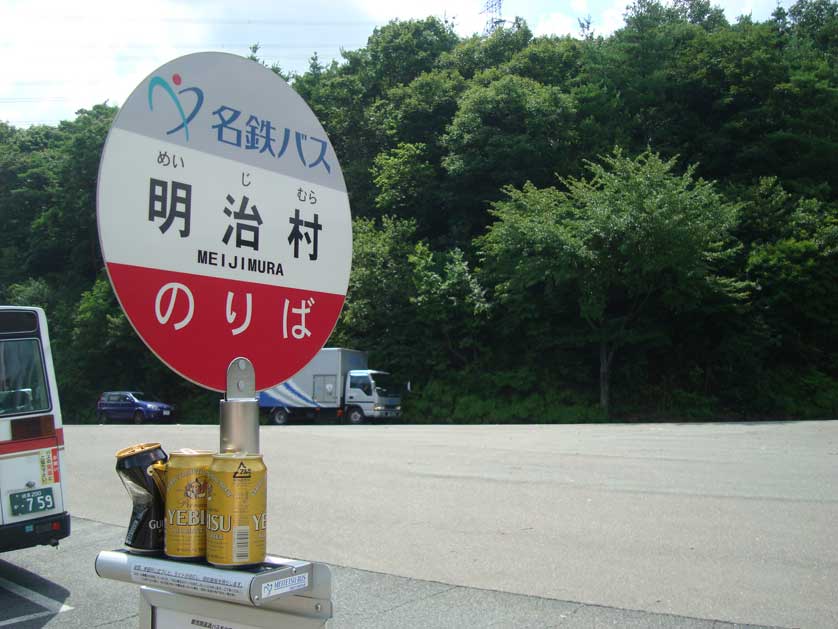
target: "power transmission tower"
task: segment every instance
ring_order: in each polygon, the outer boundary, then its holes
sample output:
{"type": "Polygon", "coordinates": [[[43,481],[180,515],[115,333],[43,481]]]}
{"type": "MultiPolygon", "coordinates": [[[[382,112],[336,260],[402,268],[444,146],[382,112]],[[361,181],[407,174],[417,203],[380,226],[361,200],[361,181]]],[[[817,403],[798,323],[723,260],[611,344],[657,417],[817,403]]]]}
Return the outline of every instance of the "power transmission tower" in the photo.
{"type": "Polygon", "coordinates": [[[484,35],[489,35],[500,26],[502,25],[504,21],[501,16],[502,12],[502,0],[486,0],[484,9],[480,14],[486,14],[487,18],[484,30],[484,35]]]}

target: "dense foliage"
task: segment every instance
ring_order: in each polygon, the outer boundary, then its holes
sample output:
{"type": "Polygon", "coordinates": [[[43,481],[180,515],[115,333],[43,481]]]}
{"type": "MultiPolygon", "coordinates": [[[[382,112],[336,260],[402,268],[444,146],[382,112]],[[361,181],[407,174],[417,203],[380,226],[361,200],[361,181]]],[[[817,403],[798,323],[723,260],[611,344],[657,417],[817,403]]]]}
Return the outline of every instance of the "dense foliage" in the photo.
{"type": "MultiPolygon", "coordinates": [[[[535,37],[522,19],[483,37],[458,38],[450,24],[434,19],[391,23],[372,32],[365,49],[345,52],[343,62],[324,66],[314,57],[307,72],[289,79],[324,123],[344,169],[355,218],[353,268],[347,302],[330,344],[366,349],[374,362],[413,384],[405,406],[411,420],[476,421],[557,421],[647,417],[834,417],[838,408],[838,47],[838,3],[828,0],[802,0],[760,24],[745,16],[732,23],[706,0],[638,0],[626,11],[624,28],[605,38],[584,27],[580,38],[535,37]]],[[[100,390],[129,387],[154,390],[179,404],[182,417],[213,419],[216,395],[200,391],[167,371],[138,340],[122,315],[103,273],[95,223],[95,184],[100,151],[115,108],[99,105],[56,127],[14,128],[0,122],[0,301],[44,305],[50,317],[65,413],[70,420],[88,420],[100,390]]]]}

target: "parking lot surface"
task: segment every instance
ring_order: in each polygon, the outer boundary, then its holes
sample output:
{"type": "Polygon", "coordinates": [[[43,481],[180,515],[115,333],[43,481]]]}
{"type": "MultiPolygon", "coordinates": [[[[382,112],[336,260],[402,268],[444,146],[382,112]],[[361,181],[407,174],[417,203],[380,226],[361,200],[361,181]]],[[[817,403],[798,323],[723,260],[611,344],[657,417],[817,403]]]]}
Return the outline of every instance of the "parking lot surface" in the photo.
{"type": "MultiPolygon", "coordinates": [[[[838,517],[838,422],[557,426],[297,426],[263,428],[262,446],[269,472],[269,552],[323,562],[333,566],[335,614],[330,627],[696,627],[761,626],[832,628],[838,626],[838,547],[833,538],[838,517]]],[[[51,612],[28,621],[34,626],[135,626],[136,587],[97,579],[91,566],[97,550],[119,547],[131,504],[113,470],[115,450],[133,443],[158,439],[168,449],[217,447],[217,426],[67,426],[67,477],[75,532],[59,549],[40,548],[0,556],[0,578],[22,585],[72,609],[50,611],[0,582],[0,589],[23,615],[51,612]]]]}

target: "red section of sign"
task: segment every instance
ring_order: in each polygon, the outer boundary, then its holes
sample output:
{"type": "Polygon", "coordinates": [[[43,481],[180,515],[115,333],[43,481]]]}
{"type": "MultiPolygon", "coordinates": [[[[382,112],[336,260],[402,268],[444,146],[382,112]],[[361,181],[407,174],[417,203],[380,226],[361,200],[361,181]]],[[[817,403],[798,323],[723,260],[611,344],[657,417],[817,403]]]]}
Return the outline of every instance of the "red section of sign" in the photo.
{"type": "Polygon", "coordinates": [[[342,295],[295,289],[111,263],[107,266],[112,283],[127,316],[142,339],[169,367],[193,382],[217,391],[225,391],[227,367],[235,357],[246,357],[254,365],[257,391],[266,389],[287,379],[304,367],[326,342],[340,313],[344,300],[342,295]]]}

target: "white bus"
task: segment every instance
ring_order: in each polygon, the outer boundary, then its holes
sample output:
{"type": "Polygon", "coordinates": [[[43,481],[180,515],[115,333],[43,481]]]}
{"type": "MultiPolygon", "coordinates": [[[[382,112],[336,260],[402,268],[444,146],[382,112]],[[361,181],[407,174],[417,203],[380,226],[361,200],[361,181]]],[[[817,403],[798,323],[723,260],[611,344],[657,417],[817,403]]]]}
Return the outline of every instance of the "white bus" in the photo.
{"type": "Polygon", "coordinates": [[[54,371],[46,318],[42,308],[28,307],[0,306],[0,552],[46,544],[55,545],[70,534],[70,517],[66,509],[63,482],[65,476],[63,463],[64,441],[60,406],[54,371]]]}

